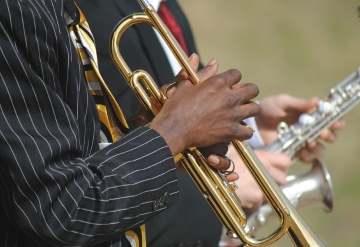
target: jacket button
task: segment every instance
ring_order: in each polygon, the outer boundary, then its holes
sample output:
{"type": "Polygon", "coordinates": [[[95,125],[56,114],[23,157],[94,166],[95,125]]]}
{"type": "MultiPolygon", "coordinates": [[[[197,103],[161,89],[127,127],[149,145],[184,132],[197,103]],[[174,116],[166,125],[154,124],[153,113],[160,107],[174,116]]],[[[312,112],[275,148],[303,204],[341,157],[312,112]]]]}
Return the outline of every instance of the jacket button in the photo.
{"type": "Polygon", "coordinates": [[[159,201],[160,208],[161,207],[164,205],[165,198],[166,197],[162,196],[159,201]]]}
{"type": "Polygon", "coordinates": [[[160,207],[160,202],[161,201],[157,200],[153,203],[153,209],[156,210],[160,207]]]}
{"type": "Polygon", "coordinates": [[[169,202],[169,196],[168,192],[165,192],[164,195],[164,202],[165,204],[169,202]]]}

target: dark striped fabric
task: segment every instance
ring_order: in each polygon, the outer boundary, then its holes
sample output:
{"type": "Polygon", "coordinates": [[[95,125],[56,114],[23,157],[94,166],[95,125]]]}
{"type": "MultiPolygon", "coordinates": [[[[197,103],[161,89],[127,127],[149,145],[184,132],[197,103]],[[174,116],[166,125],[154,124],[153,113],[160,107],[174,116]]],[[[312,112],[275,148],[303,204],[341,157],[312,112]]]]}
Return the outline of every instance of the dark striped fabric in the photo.
{"type": "Polygon", "coordinates": [[[177,178],[171,154],[164,140],[154,131],[148,128],[140,128],[130,133],[117,142],[99,151],[99,120],[96,107],[85,82],[82,69],[78,61],[74,45],[69,36],[64,16],[63,0],[0,0],[0,198],[0,247],[22,246],[128,246],[123,233],[128,229],[139,225],[178,200],[177,178]],[[169,203],[155,211],[152,204],[166,193],[169,193],[169,203]]]}

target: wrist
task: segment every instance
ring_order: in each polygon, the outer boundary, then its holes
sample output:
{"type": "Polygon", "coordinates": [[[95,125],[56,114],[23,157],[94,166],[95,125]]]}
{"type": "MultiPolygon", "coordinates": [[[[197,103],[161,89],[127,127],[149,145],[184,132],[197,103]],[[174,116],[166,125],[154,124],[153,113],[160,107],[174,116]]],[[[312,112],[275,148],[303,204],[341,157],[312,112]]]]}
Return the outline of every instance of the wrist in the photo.
{"type": "Polygon", "coordinates": [[[162,121],[157,121],[155,118],[148,126],[160,134],[163,138],[167,144],[173,156],[177,155],[181,152],[186,148],[184,140],[183,135],[181,135],[175,130],[171,127],[173,125],[166,124],[162,121]]]}

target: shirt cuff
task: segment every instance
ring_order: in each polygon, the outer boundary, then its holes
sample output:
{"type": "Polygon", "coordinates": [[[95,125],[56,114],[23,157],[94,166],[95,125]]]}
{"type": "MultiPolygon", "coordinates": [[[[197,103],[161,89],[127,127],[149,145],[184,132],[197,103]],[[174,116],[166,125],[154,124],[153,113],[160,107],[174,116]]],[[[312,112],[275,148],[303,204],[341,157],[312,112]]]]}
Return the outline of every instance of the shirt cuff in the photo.
{"type": "Polygon", "coordinates": [[[243,121],[248,125],[253,128],[255,132],[254,132],[252,137],[248,140],[249,145],[254,149],[259,148],[265,146],[264,140],[263,140],[257,127],[257,125],[254,117],[246,119],[243,121]]]}

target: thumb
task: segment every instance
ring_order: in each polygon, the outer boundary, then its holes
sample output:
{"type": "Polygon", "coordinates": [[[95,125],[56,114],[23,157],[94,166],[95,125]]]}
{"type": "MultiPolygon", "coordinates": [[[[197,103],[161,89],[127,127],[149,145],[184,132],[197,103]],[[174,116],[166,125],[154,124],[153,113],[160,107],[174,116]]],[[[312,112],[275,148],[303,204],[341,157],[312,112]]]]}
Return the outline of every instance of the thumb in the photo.
{"type": "Polygon", "coordinates": [[[318,98],[314,97],[310,99],[305,99],[288,96],[290,97],[289,99],[285,101],[287,106],[286,108],[292,110],[296,110],[299,112],[310,113],[316,110],[317,106],[319,101],[318,98]]]}
{"type": "Polygon", "coordinates": [[[260,150],[254,150],[254,151],[259,158],[263,163],[265,167],[268,171],[270,167],[274,167],[281,170],[286,170],[291,166],[292,162],[291,157],[285,154],[281,153],[277,153],[271,152],[264,150],[258,149],[260,150]]]}

